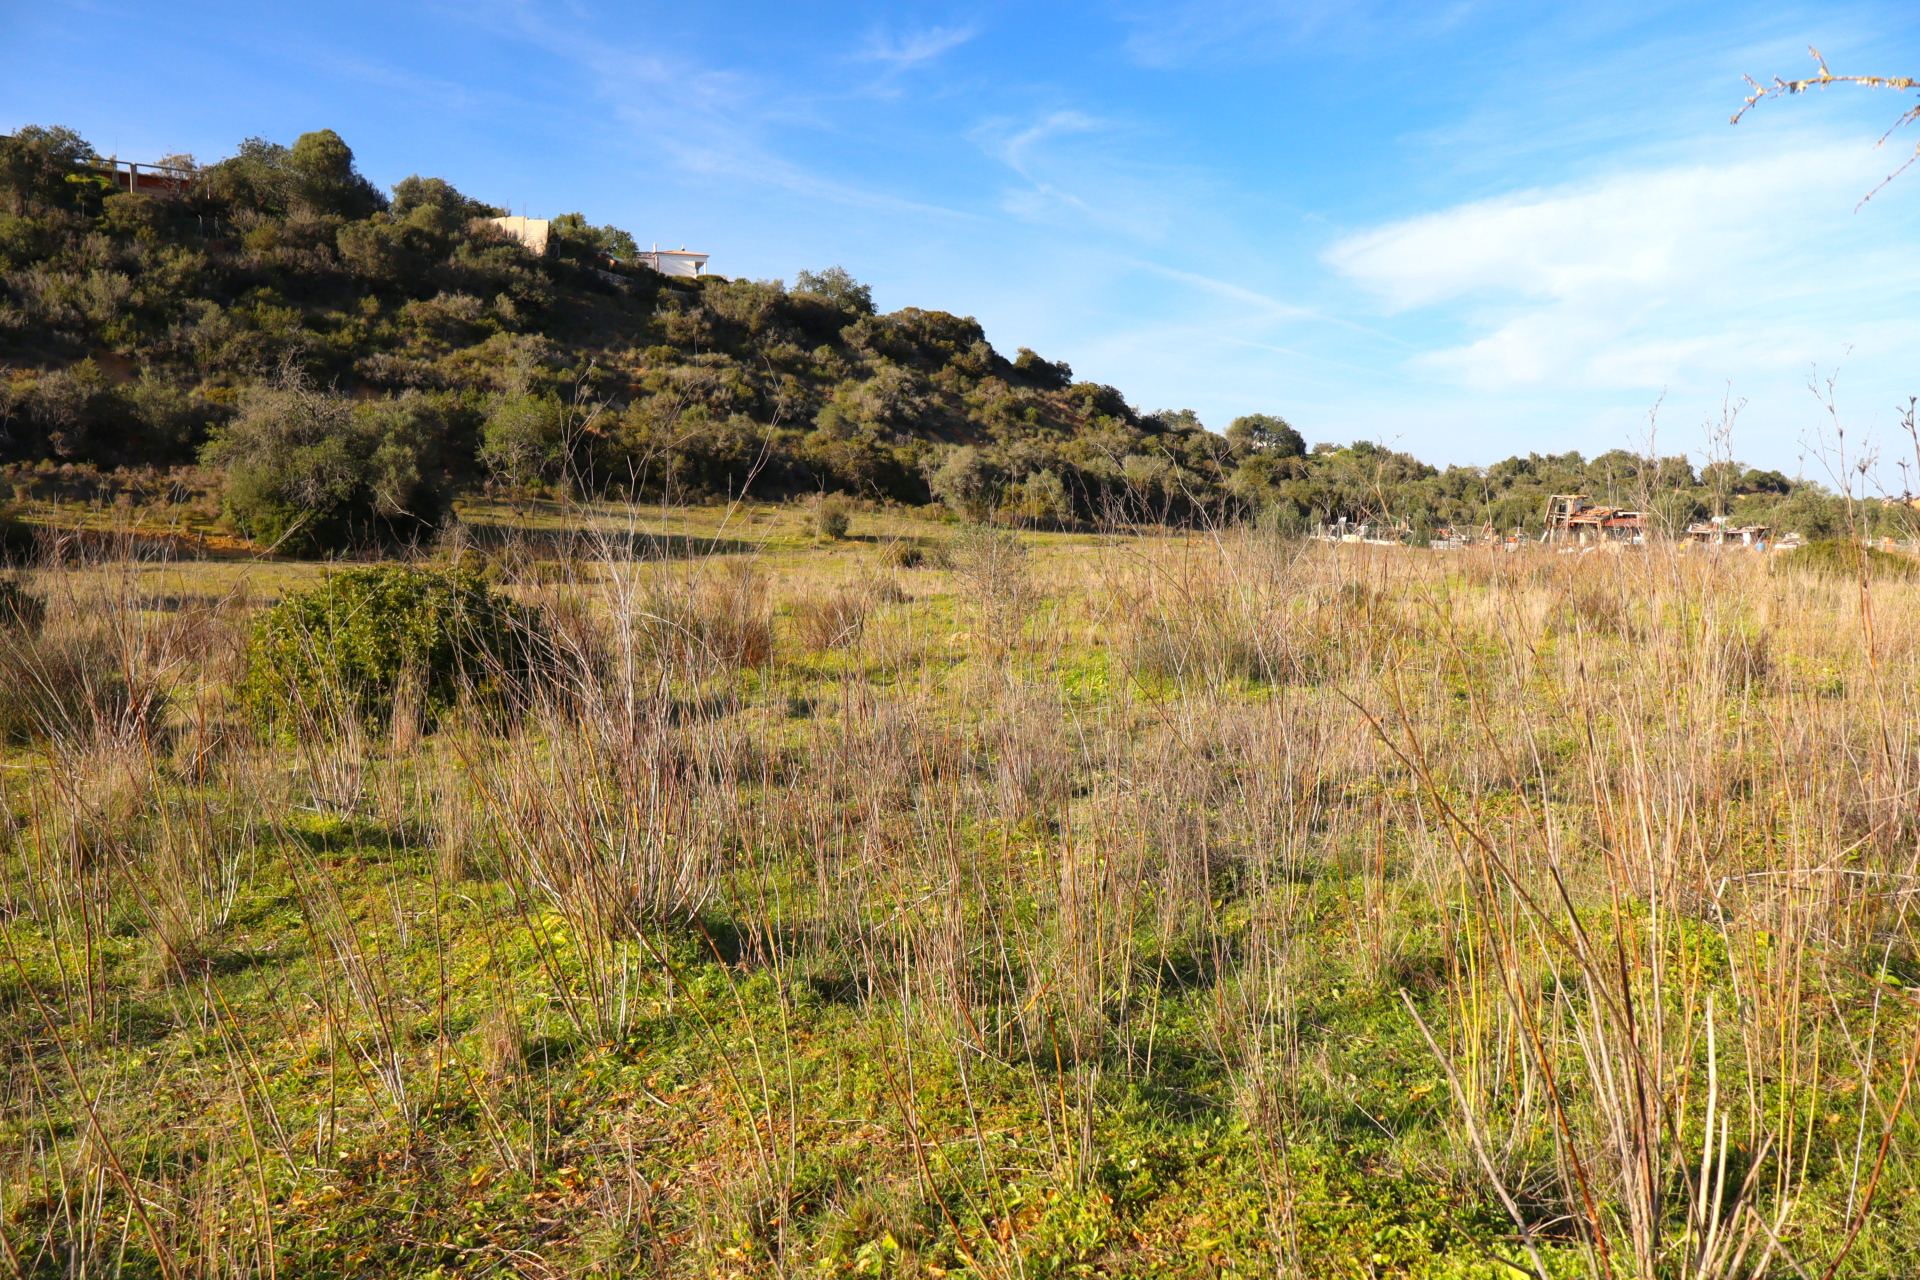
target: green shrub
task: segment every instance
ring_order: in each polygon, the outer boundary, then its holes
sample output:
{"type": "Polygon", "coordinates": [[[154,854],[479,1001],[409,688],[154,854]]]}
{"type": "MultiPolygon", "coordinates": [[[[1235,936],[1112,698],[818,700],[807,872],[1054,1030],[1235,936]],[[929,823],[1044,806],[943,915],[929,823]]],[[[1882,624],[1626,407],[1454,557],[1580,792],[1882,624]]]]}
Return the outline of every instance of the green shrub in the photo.
{"type": "Polygon", "coordinates": [[[522,394],[497,397],[489,410],[479,455],[494,477],[517,487],[561,478],[567,459],[568,411],[558,396],[522,394]]]}
{"type": "Polygon", "coordinates": [[[295,556],[367,543],[403,543],[423,536],[437,526],[447,507],[440,444],[443,425],[423,398],[416,396],[360,403],[340,394],[315,388],[289,373],[276,386],[248,388],[237,418],[208,442],[203,459],[224,471],[226,508],[243,533],[264,547],[295,556]]]}
{"type": "Polygon", "coordinates": [[[984,521],[999,503],[1003,486],[1003,474],[980,451],[968,446],[952,449],[929,481],[931,492],[936,499],[975,522],[984,521]]]}
{"type": "Polygon", "coordinates": [[[468,571],[441,572],[405,566],[385,566],[334,574],[320,587],[288,596],[258,619],[250,639],[242,698],[259,717],[271,720],[293,709],[349,706],[370,724],[384,724],[392,718],[396,697],[405,690],[429,722],[469,692],[492,698],[504,695],[531,677],[545,630],[538,612],[515,604],[468,571]]]}
{"type": "Polygon", "coordinates": [[[809,521],[817,537],[828,540],[835,541],[845,538],[850,530],[852,509],[852,504],[844,494],[831,493],[819,496],[810,507],[809,521]]]}
{"type": "Polygon", "coordinates": [[[1035,522],[1071,526],[1076,516],[1074,503],[1057,473],[1051,470],[1041,470],[1032,473],[1022,482],[1013,486],[1009,492],[1013,508],[1020,515],[1035,522]]]}
{"type": "Polygon", "coordinates": [[[1890,553],[1848,539],[1827,539],[1812,542],[1784,554],[1780,563],[1784,568],[1814,572],[1830,576],[1856,579],[1864,572],[1870,578],[1893,580],[1910,580],[1920,573],[1920,564],[1910,558],[1890,553]]]}

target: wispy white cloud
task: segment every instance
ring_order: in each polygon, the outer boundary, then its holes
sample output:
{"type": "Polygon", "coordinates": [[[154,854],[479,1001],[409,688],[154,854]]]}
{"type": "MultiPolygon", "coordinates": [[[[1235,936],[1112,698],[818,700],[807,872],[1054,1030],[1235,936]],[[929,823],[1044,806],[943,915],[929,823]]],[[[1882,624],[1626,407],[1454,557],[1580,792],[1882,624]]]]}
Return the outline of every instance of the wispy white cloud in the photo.
{"type": "Polygon", "coordinates": [[[975,144],[1021,179],[1001,193],[1001,210],[1022,221],[1061,227],[1093,228],[1138,242],[1160,242],[1183,225],[1194,225],[1195,206],[1215,185],[1211,176],[1165,157],[1164,140],[1135,123],[1092,115],[1063,107],[1023,120],[993,117],[971,131],[975,144]]]}
{"type": "Polygon", "coordinates": [[[879,72],[872,80],[855,88],[854,95],[893,99],[903,96],[909,81],[920,84],[931,65],[947,53],[973,39],[976,31],[970,27],[934,27],[901,35],[878,31],[869,34],[864,44],[847,56],[846,61],[853,64],[878,66],[879,72]]]}
{"type": "Polygon", "coordinates": [[[897,71],[922,65],[973,39],[976,31],[970,27],[934,27],[902,36],[877,33],[869,37],[867,44],[853,56],[858,60],[881,63],[897,71]]]}
{"type": "Polygon", "coordinates": [[[1345,372],[1375,381],[1384,379],[1401,382],[1409,381],[1407,374],[1394,370],[1385,370],[1330,358],[1325,356],[1289,347],[1229,336],[1220,340],[1228,345],[1277,354],[1293,360],[1345,372]]]}
{"type": "MultiPolygon", "coordinates": [[[[512,31],[517,37],[577,67],[651,163],[663,161],[685,174],[728,178],[850,208],[964,221],[977,219],[977,215],[866,186],[823,173],[791,158],[792,148],[781,145],[781,136],[808,130],[831,131],[834,122],[819,114],[818,100],[737,70],[713,67],[688,54],[661,55],[651,46],[610,40],[591,22],[569,20],[528,0],[495,0],[475,10],[470,19],[512,31]]],[[[935,57],[940,41],[921,38],[892,47],[896,58],[935,57]]],[[[941,37],[949,49],[968,33],[947,32],[941,37]]]]}
{"type": "Polygon", "coordinates": [[[1040,144],[1062,136],[1095,132],[1104,127],[1104,122],[1074,110],[1057,110],[1009,134],[1005,132],[1007,121],[990,121],[975,132],[986,142],[989,151],[1024,177],[1031,177],[1031,156],[1040,144]]]}
{"type": "Polygon", "coordinates": [[[511,95],[488,88],[479,88],[447,78],[423,75],[392,62],[365,56],[326,44],[317,43],[283,49],[282,56],[328,74],[432,103],[442,108],[457,111],[472,111],[482,106],[495,107],[514,101],[511,95]]]}
{"type": "Polygon", "coordinates": [[[1325,252],[1326,264],[1379,299],[1389,314],[1417,312],[1434,338],[1412,362],[1428,374],[1486,393],[1552,384],[1600,391],[1698,384],[1775,372],[1830,354],[1837,343],[1883,331],[1886,324],[1920,338],[1920,324],[1881,304],[1920,287],[1920,265],[1901,247],[1911,234],[1912,215],[1868,222],[1850,212],[1875,159],[1863,145],[1803,143],[1748,162],[1626,171],[1594,182],[1467,203],[1348,236],[1325,252]]]}
{"type": "Polygon", "coordinates": [[[1129,31],[1123,46],[1132,60],[1149,67],[1176,68],[1200,63],[1243,62],[1282,56],[1327,56],[1419,39],[1456,27],[1485,6],[1466,0],[1435,5],[1404,0],[1187,0],[1169,5],[1123,5],[1117,14],[1129,31]]]}
{"type": "MultiPolygon", "coordinates": [[[[1317,308],[1282,300],[1238,284],[1152,261],[1130,260],[1130,266],[1186,284],[1213,297],[1240,304],[1243,319],[1256,322],[1301,321],[1331,326],[1370,336],[1402,352],[1408,349],[1403,341],[1381,331],[1326,312],[1317,308]]],[[[1265,344],[1247,343],[1258,347],[1265,344]]]]}

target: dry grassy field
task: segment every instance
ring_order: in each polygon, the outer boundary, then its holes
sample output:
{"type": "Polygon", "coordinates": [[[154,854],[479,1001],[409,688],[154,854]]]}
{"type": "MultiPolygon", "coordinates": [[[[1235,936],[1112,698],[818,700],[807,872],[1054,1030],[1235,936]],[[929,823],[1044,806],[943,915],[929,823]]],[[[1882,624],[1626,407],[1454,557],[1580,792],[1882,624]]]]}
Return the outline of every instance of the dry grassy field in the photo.
{"type": "MultiPolygon", "coordinates": [[[[731,511],[466,512],[472,531],[421,563],[478,572],[541,638],[525,671],[474,670],[457,698],[403,677],[381,715],[341,682],[281,686],[257,630],[273,600],[326,582],[326,566],[87,555],[17,573],[0,634],[5,847],[0,859],[0,1269],[24,1276],[1101,1275],[1812,1277],[1920,1274],[1916,885],[1920,883],[1920,598],[1909,584],[1798,572],[1758,554],[1667,547],[1574,554],[1321,546],[1243,531],[1147,536],[1032,534],[858,513],[848,539],[817,543],[794,507],[731,511]]],[[[336,638],[310,629],[279,653],[319,653],[336,638]]]]}

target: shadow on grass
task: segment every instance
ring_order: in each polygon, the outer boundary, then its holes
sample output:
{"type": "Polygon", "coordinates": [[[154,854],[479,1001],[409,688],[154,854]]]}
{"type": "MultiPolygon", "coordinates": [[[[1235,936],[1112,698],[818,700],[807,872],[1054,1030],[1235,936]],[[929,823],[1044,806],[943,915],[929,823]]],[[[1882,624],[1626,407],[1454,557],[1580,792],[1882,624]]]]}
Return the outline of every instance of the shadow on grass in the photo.
{"type": "Polygon", "coordinates": [[[511,552],[516,555],[556,560],[611,558],[617,560],[650,561],[687,560],[721,556],[758,554],[765,549],[763,543],[736,538],[646,532],[634,530],[610,531],[562,529],[524,530],[483,525],[468,525],[467,538],[471,546],[484,553],[511,552]]]}

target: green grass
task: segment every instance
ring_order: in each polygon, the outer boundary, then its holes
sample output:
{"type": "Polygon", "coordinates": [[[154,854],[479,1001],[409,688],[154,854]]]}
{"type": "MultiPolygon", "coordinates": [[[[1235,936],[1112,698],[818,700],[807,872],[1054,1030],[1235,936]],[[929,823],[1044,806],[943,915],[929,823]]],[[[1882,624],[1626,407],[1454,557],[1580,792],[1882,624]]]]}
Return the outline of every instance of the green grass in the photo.
{"type": "MultiPolygon", "coordinates": [[[[57,1008],[61,947],[28,921],[9,926],[15,973],[6,995],[21,1049],[51,1074],[40,1100],[71,1142],[81,1138],[80,1096],[99,1097],[133,1176],[162,1183],[224,1181],[238,1202],[263,1178],[286,1274],[477,1273],[522,1249],[613,1273],[641,1264],[650,1249],[703,1253],[712,1266],[770,1264],[781,1218],[793,1255],[825,1268],[915,1265],[963,1269],[996,1247],[1017,1245],[1033,1274],[1202,1274],[1273,1266],[1272,1207],[1256,1189],[1285,1151],[1300,1243],[1327,1273],[1476,1274],[1468,1239],[1501,1233],[1482,1197],[1448,1190],[1427,1171],[1445,1094],[1436,1070],[1390,1000],[1335,983],[1308,1013],[1302,1049],[1328,1053],[1327,1078],[1345,1085],[1300,1097],[1301,1131],[1273,1144],[1241,1119],[1202,1029],[1210,997],[1200,981],[1139,993],[1160,1018],[1153,1068],[1097,1083],[1041,1046],[1035,1061],[981,1055],[964,1062],[916,1047],[897,1007],[852,1008],[827,974],[798,975],[722,963],[698,928],[665,924],[648,937],[665,962],[646,967],[627,1030],[610,1040],[579,1032],[548,998],[514,1002],[528,1039],[523,1068],[490,1082],[474,1036],[499,988],[528,993],[545,977],[524,929],[566,945],[552,920],[518,918],[497,885],[435,885],[432,855],[353,824],[310,822],[294,844],[264,849],[204,974],[155,982],[149,947],[128,924],[101,945],[100,974],[113,1002],[84,1033],[77,1078],[61,1080],[48,1041],[79,1029],[39,1026],[27,985],[57,1008]],[[411,1120],[373,1074],[371,1048],[337,976],[323,973],[300,902],[324,876],[389,984],[414,996],[396,1011],[411,1120]],[[770,1137],[784,1203],[757,1204],[749,1150],[770,1137]],[[607,1201],[652,1197],[646,1214],[611,1233],[607,1201]],[[330,992],[341,1027],[302,996],[330,992]]],[[[21,1250],[54,1225],[51,1203],[13,1200],[7,1227],[21,1250]]],[[[1348,885],[1319,887],[1332,949],[1348,885]]],[[[227,1225],[243,1233],[251,1210],[236,1202],[227,1225]]],[[[6,1139],[20,1141],[28,1117],[14,1116],[6,1139]]]]}
{"type": "MultiPolygon", "coordinates": [[[[779,604],[874,573],[874,549],[802,545],[760,557],[778,644],[764,667],[644,675],[638,765],[582,711],[501,736],[457,716],[426,738],[255,739],[228,698],[233,671],[149,633],[180,693],[173,731],[135,749],[41,742],[9,753],[3,784],[12,819],[0,880],[0,1254],[22,1275],[813,1275],[1490,1277],[1532,1265],[1471,1145],[1447,1069],[1464,1081],[1551,1276],[1595,1275],[1579,1202],[1558,1179],[1568,1141],[1603,1176],[1599,1088],[1578,1050],[1589,993],[1618,971],[1669,1040],[1654,1048],[1681,1168],[1698,1158],[1708,996],[1716,1002],[1718,1089],[1741,1102],[1733,1165],[1790,1142],[1788,1246],[1814,1273],[1839,1252],[1888,1116],[1890,1156],[1845,1274],[1901,1276],[1920,1255],[1915,1122],[1897,1099],[1916,1023],[1896,985],[1916,951],[1893,907],[1810,873],[1844,847],[1861,882],[1904,859],[1853,760],[1871,757],[1865,659],[1833,638],[1848,593],[1768,576],[1645,592],[1644,629],[1558,629],[1562,574],[1592,570],[1543,558],[1537,583],[1431,583],[1451,562],[1369,559],[1378,594],[1342,591],[1360,565],[1289,559],[1272,589],[1327,658],[1287,681],[1195,680],[1130,667],[1141,600],[1202,547],[1035,538],[1036,609],[1004,648],[970,635],[965,582],[943,569],[900,572],[906,600],[876,605],[859,647],[803,650],[779,604]],[[637,829],[715,855],[692,910],[642,913],[603,935],[586,931],[567,876],[504,838],[576,830],[572,794],[613,780],[619,800],[572,847],[610,849],[625,805],[656,805],[637,829]],[[1714,868],[1671,900],[1634,877],[1629,813],[1714,868]],[[1734,691],[1698,638],[1735,622],[1767,630],[1779,670],[1734,691]],[[1520,871],[1545,912],[1474,876],[1472,831],[1520,871]],[[1426,777],[1369,734],[1396,704],[1423,746],[1426,777]],[[1554,893],[1565,893],[1607,965],[1582,969],[1554,893]],[[97,807],[92,853],[69,842],[71,797],[97,807]],[[1544,1099],[1527,1034],[1562,1081],[1564,1120],[1544,1099]],[[1782,760],[1778,725],[1841,750],[1782,760]],[[1685,778],[1687,806],[1648,802],[1647,777],[1685,778]],[[168,911],[213,921],[169,953],[168,911]],[[232,735],[197,747],[192,706],[232,735]],[[531,780],[520,793],[479,798],[510,775],[531,780]],[[1790,912],[1761,892],[1787,876],[1790,912]],[[1546,871],[1545,813],[1562,861],[1546,871]],[[1401,993],[1442,1045],[1436,1059],[1401,993]]],[[[49,574],[52,635],[80,626],[118,569],[49,574]]],[[[1205,577],[1183,577],[1160,617],[1244,625],[1205,577]]],[[[556,584],[504,578],[529,603],[577,589],[595,600],[626,567],[578,565],[556,584]]],[[[130,569],[135,592],[206,590],[233,565],[130,569]]],[[[1906,648],[1879,656],[1895,729],[1912,723],[1906,648]]],[[[1622,1200],[1598,1193],[1615,1275],[1632,1275],[1622,1200]]],[[[1662,1233],[1680,1240],[1686,1195],[1668,1191],[1662,1233]]]]}

